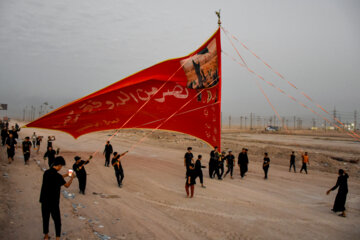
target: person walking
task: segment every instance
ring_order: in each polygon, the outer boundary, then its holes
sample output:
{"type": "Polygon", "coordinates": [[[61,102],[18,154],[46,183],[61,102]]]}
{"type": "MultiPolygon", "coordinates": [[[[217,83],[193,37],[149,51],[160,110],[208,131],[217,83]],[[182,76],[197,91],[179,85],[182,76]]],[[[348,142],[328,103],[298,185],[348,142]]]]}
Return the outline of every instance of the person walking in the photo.
{"type": "Polygon", "coordinates": [[[304,152],[306,153],[302,155],[302,167],[300,171],[301,174],[303,170],[304,170],[306,174],[308,174],[307,169],[307,164],[311,165],[310,164],[309,161],[309,157],[307,152],[304,152]]]}
{"type": "Polygon", "coordinates": [[[203,177],[202,168],[206,168],[206,166],[203,166],[201,165],[202,155],[198,155],[198,158],[195,163],[195,173],[196,177],[199,177],[202,189],[206,187],[203,185],[203,177]]]}
{"type": "Polygon", "coordinates": [[[67,189],[71,184],[75,175],[73,173],[70,177],[70,179],[67,183],[64,179],[65,177],[69,177],[69,174],[62,175],[58,173],[66,163],[63,157],[60,156],[56,158],[52,167],[44,172],[41,190],[40,197],[41,209],[42,213],[43,227],[44,239],[47,240],[49,239],[49,226],[50,214],[55,224],[56,240],[60,240],[61,232],[61,217],[59,204],[60,202],[60,194],[61,186],[65,186],[67,189]]]}
{"type": "Polygon", "coordinates": [[[227,171],[224,176],[224,179],[229,172],[230,174],[231,179],[233,179],[233,169],[235,162],[235,157],[232,153],[232,150],[229,150],[228,153],[227,157],[226,155],[227,167],[227,171]]]}
{"type": "Polygon", "coordinates": [[[290,156],[290,163],[289,172],[291,172],[291,168],[293,167],[295,173],[296,173],[295,160],[295,153],[293,150],[292,153],[290,156]]]}
{"type": "Polygon", "coordinates": [[[73,169],[75,172],[78,179],[79,185],[79,193],[85,195],[85,193],[87,174],[85,169],[85,165],[87,165],[92,157],[91,155],[88,160],[85,161],[80,158],[79,156],[75,156],[74,158],[75,162],[73,165],[73,169]]]}
{"type": "Polygon", "coordinates": [[[5,143],[8,136],[8,131],[6,127],[4,125],[1,130],[1,134],[2,146],[5,146],[5,143]]]}
{"type": "Polygon", "coordinates": [[[268,179],[268,172],[270,164],[270,158],[268,157],[268,153],[266,152],[264,153],[263,166],[264,175],[264,179],[268,179]]]}
{"type": "Polygon", "coordinates": [[[108,167],[109,167],[111,154],[113,153],[113,149],[111,143],[110,145],[110,141],[107,141],[105,147],[103,154],[104,156],[105,154],[105,166],[108,167]]]}
{"type": "Polygon", "coordinates": [[[54,163],[55,158],[56,154],[56,151],[51,147],[52,146],[48,147],[47,153],[46,151],[43,158],[44,158],[44,162],[45,161],[47,157],[48,159],[48,164],[49,168],[51,168],[53,163],[54,163]]]}
{"type": "Polygon", "coordinates": [[[37,152],[38,153],[39,152],[42,139],[42,136],[37,136],[36,142],[37,152]]]}
{"type": "Polygon", "coordinates": [[[216,174],[219,180],[222,180],[222,178],[224,174],[224,163],[226,160],[226,154],[225,156],[226,152],[224,151],[223,150],[218,160],[218,165],[216,169],[216,174]]]}
{"type": "Polygon", "coordinates": [[[192,162],[189,166],[189,169],[188,174],[186,180],[185,187],[186,193],[188,198],[193,198],[195,188],[196,180],[195,182],[196,177],[195,168],[193,163],[192,162]]]}
{"type": "Polygon", "coordinates": [[[55,138],[55,136],[48,136],[47,145],[47,149],[49,147],[53,147],[53,141],[57,140],[55,138]]]}
{"type": "Polygon", "coordinates": [[[219,152],[218,151],[218,147],[216,146],[215,145],[214,150],[213,149],[210,153],[209,168],[209,176],[210,178],[214,178],[215,173],[217,166],[218,160],[220,156],[219,152]]]}
{"type": "Polygon", "coordinates": [[[124,178],[124,173],[120,159],[121,157],[125,155],[128,151],[125,152],[119,155],[117,152],[114,152],[113,154],[114,156],[112,160],[112,166],[114,167],[115,173],[115,174],[119,188],[123,187],[122,186],[122,182],[124,178]]]}
{"type": "Polygon", "coordinates": [[[331,191],[337,190],[335,189],[339,188],[336,196],[332,210],[334,213],[341,211],[342,213],[338,216],[346,217],[345,210],[346,210],[345,206],[348,189],[347,179],[349,178],[348,174],[342,169],[339,169],[338,174],[339,175],[335,186],[330,189],[326,192],[327,196],[331,191]]]}
{"type": "Polygon", "coordinates": [[[184,165],[186,168],[186,177],[188,176],[189,172],[189,168],[190,164],[193,164],[193,160],[192,147],[188,147],[187,150],[187,151],[184,156],[184,165]]]}
{"type": "Polygon", "coordinates": [[[35,150],[36,146],[37,137],[35,132],[33,132],[33,134],[31,138],[32,142],[32,145],[35,150]]]}
{"type": "Polygon", "coordinates": [[[10,131],[8,132],[13,134],[13,138],[17,140],[18,138],[18,132],[15,128],[13,125],[11,130],[8,130],[10,131]]]}
{"type": "Polygon", "coordinates": [[[242,179],[245,175],[245,174],[248,170],[248,158],[247,151],[244,147],[242,150],[243,151],[239,153],[238,158],[238,165],[240,169],[240,175],[242,179]]]}
{"type": "Polygon", "coordinates": [[[14,138],[12,133],[10,133],[6,140],[7,152],[8,158],[8,162],[10,165],[12,161],[14,161],[15,150],[17,147],[17,142],[15,138],[14,138]]]}
{"type": "Polygon", "coordinates": [[[25,165],[28,165],[29,164],[29,160],[31,152],[31,148],[32,144],[29,137],[27,137],[26,136],[25,141],[22,142],[22,148],[24,157],[24,161],[25,165]]]}

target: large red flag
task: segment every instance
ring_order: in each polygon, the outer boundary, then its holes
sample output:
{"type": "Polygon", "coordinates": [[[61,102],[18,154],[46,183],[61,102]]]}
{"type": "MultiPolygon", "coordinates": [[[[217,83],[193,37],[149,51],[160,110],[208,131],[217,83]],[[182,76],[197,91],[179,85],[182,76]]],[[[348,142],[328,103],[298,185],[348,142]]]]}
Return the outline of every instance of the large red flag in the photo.
{"type": "Polygon", "coordinates": [[[220,29],[218,29],[210,39],[203,44],[200,48],[190,55],[180,58],[168,60],[157,64],[119,81],[103,89],[65,105],[38,119],[26,125],[26,127],[36,127],[63,131],[69,133],[75,138],[88,133],[103,130],[125,128],[141,128],[152,129],[156,128],[185,133],[197,137],[213,146],[220,145],[220,137],[221,129],[220,123],[221,101],[221,54],[220,29]]]}

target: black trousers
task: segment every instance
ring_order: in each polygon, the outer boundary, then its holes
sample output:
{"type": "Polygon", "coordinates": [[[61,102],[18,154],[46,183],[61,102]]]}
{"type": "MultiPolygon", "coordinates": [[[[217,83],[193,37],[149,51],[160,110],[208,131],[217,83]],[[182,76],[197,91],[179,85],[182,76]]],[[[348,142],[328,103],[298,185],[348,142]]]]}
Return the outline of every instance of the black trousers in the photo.
{"type": "Polygon", "coordinates": [[[8,158],[12,158],[13,160],[15,153],[15,149],[7,149],[7,152],[8,158]]]}
{"type": "Polygon", "coordinates": [[[225,174],[225,177],[230,171],[230,175],[232,178],[233,174],[233,165],[228,165],[228,168],[225,174]]]}
{"type": "Polygon", "coordinates": [[[61,233],[61,218],[59,205],[53,205],[46,203],[42,203],[41,206],[43,222],[43,232],[44,234],[48,234],[49,232],[49,227],[50,213],[55,225],[56,237],[60,237],[61,233]]]}
{"type": "Polygon", "coordinates": [[[111,153],[108,154],[107,152],[105,155],[105,166],[109,166],[111,153]]]}
{"type": "Polygon", "coordinates": [[[122,168],[121,166],[119,170],[115,170],[115,175],[119,186],[121,185],[124,178],[124,173],[122,168]]]}
{"type": "Polygon", "coordinates": [[[33,148],[36,148],[36,141],[32,141],[33,148]]]}
{"type": "Polygon", "coordinates": [[[214,165],[214,160],[210,160],[209,165],[209,177],[212,178],[214,177],[215,170],[214,165]]]}
{"type": "Polygon", "coordinates": [[[30,153],[24,153],[24,159],[25,163],[29,160],[30,156],[30,153]]]}
{"type": "Polygon", "coordinates": [[[2,137],[2,146],[6,145],[5,144],[6,137],[2,137]]]}
{"type": "Polygon", "coordinates": [[[216,169],[216,171],[215,171],[218,178],[219,179],[221,179],[224,173],[224,166],[223,164],[219,164],[216,169]]]}
{"type": "Polygon", "coordinates": [[[247,172],[248,168],[247,170],[247,165],[240,165],[240,176],[243,178],[244,177],[246,172],[247,172]]]}
{"type": "Polygon", "coordinates": [[[197,177],[199,177],[201,185],[202,183],[203,185],[203,174],[201,170],[197,173],[197,177]]]}
{"type": "Polygon", "coordinates": [[[86,172],[85,174],[81,174],[77,176],[78,178],[79,183],[79,187],[80,193],[81,191],[84,195],[85,193],[86,183],[87,177],[86,172]]]}
{"type": "Polygon", "coordinates": [[[296,171],[295,162],[290,162],[289,172],[290,172],[292,167],[293,167],[295,173],[296,171]]]}
{"type": "Polygon", "coordinates": [[[264,178],[267,179],[268,177],[268,171],[269,167],[267,166],[268,167],[263,167],[264,173],[265,174],[264,178]]]}
{"type": "Polygon", "coordinates": [[[304,170],[307,175],[307,164],[305,163],[304,162],[301,168],[300,173],[304,170]]]}

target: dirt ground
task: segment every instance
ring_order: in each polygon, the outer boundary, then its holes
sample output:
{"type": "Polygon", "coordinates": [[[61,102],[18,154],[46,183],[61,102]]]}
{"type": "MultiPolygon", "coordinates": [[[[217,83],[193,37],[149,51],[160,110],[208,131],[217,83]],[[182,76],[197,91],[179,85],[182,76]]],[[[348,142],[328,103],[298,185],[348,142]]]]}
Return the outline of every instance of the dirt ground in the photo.
{"type": "MultiPolygon", "coordinates": [[[[195,189],[195,197],[191,199],[186,198],[184,186],[185,182],[185,169],[183,165],[183,157],[187,147],[192,145],[194,155],[203,154],[203,165],[208,165],[210,147],[198,140],[186,135],[164,132],[156,132],[140,144],[136,144],[148,131],[122,130],[111,142],[115,151],[120,152],[133,148],[123,160],[125,175],[123,188],[118,188],[113,169],[105,167],[102,152],[106,140],[114,131],[93,133],[83,136],[76,140],[64,133],[37,129],[21,129],[20,139],[35,132],[46,137],[51,134],[56,136],[55,146],[60,148],[60,153],[66,160],[67,164],[60,172],[65,173],[74,163],[73,157],[78,155],[85,159],[95,151],[99,151],[86,167],[88,180],[85,196],[78,194],[78,182],[76,178],[66,191],[75,195],[72,200],[61,195],[62,239],[234,239],[360,239],[360,188],[359,143],[346,136],[323,136],[255,133],[224,130],[222,137],[222,150],[232,149],[236,156],[243,146],[249,148],[249,171],[243,180],[239,175],[239,169],[236,165],[233,180],[228,177],[221,181],[208,178],[207,169],[203,169],[206,188],[201,188],[198,179],[195,189]],[[347,200],[347,218],[340,217],[330,211],[337,192],[326,195],[326,191],[335,184],[339,167],[349,172],[349,192],[347,200]],[[308,151],[310,156],[309,174],[288,172],[290,150],[296,151],[298,172],[300,166],[300,151],[308,151]],[[271,160],[268,180],[264,180],[261,165],[262,155],[266,150],[271,160]]],[[[14,162],[8,165],[5,146],[0,149],[0,239],[42,239],[42,223],[39,199],[43,170],[48,164],[42,159],[47,144],[43,142],[39,154],[32,152],[30,165],[24,165],[21,149],[17,149],[14,162]]],[[[50,234],[54,237],[54,224],[50,220],[50,234]]]]}

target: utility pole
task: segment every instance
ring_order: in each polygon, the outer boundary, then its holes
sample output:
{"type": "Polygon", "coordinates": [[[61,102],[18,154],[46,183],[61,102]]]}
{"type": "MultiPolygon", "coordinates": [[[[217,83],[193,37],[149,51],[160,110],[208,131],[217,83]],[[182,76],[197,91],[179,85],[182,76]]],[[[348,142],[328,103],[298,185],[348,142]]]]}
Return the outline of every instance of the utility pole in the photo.
{"type": "Polygon", "coordinates": [[[23,110],[23,121],[25,121],[25,107],[23,110]]]}
{"type": "Polygon", "coordinates": [[[250,130],[252,130],[252,119],[253,121],[252,117],[252,113],[250,113],[250,130]]]}
{"type": "Polygon", "coordinates": [[[355,109],[354,114],[354,132],[356,132],[357,128],[357,112],[355,109]]]}
{"type": "Polygon", "coordinates": [[[327,129],[327,123],[325,119],[324,121],[324,130],[326,133],[327,129]]]}
{"type": "Polygon", "coordinates": [[[229,115],[229,129],[231,129],[231,115],[229,115]]]}
{"type": "Polygon", "coordinates": [[[244,126],[245,124],[245,130],[247,126],[247,117],[246,116],[244,118],[245,122],[244,126]]]}
{"type": "Polygon", "coordinates": [[[293,119],[294,121],[294,126],[293,128],[295,131],[296,127],[296,117],[295,115],[293,119]]]}
{"type": "Polygon", "coordinates": [[[243,120],[243,116],[241,116],[240,119],[240,129],[242,129],[243,120]]]}
{"type": "Polygon", "coordinates": [[[316,127],[316,121],[314,117],[312,120],[312,126],[314,130],[316,127]]]}
{"type": "Polygon", "coordinates": [[[286,120],[283,116],[282,121],[282,127],[284,130],[285,126],[286,120]]]}

